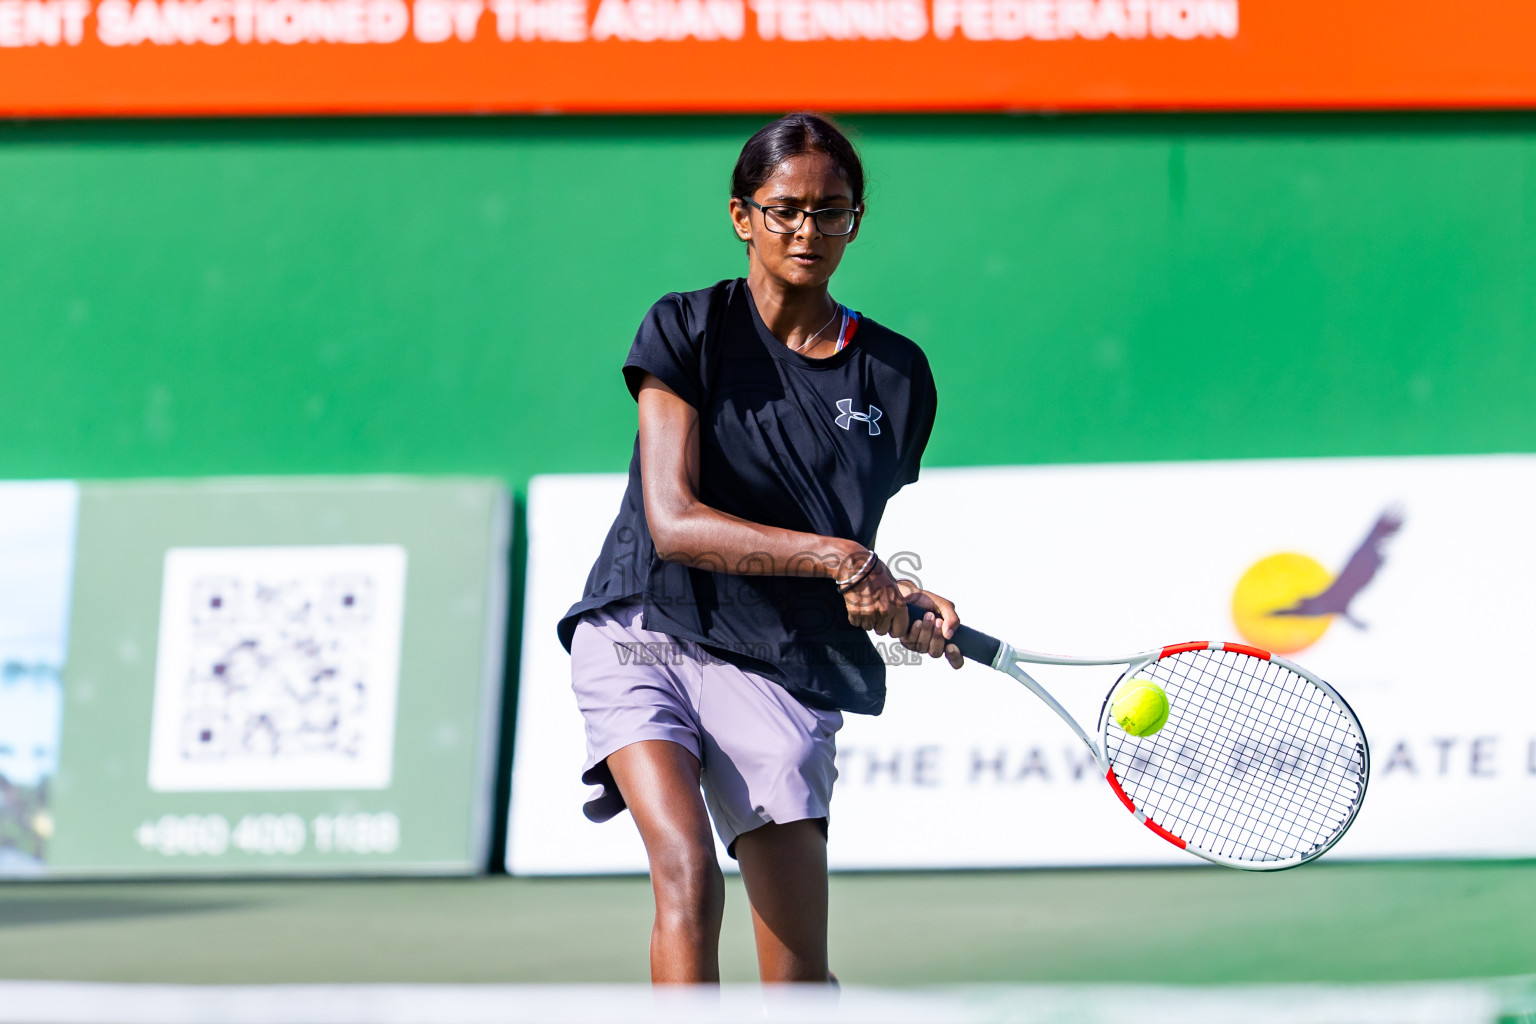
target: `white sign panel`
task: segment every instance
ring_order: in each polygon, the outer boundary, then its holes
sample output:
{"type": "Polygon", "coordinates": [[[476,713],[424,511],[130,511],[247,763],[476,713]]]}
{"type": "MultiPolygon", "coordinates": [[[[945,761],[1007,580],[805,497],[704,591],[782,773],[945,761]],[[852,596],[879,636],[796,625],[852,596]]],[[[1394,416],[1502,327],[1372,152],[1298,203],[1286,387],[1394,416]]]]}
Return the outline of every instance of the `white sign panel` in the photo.
{"type": "Polygon", "coordinates": [[[393,545],[295,547],[173,548],[165,557],[149,774],[150,787],[157,791],[199,791],[387,788],[391,779],[406,567],[406,549],[393,545]]]}
{"type": "Polygon", "coordinates": [[[0,482],[0,788],[6,795],[0,802],[0,828],[7,840],[0,843],[0,875],[39,875],[44,869],[44,854],[54,824],[49,790],[58,772],[63,700],[61,677],[66,652],[79,494],[77,485],[67,482],[0,482]]]}
{"type": "MultiPolygon", "coordinates": [[[[1536,494],[1536,456],[1470,456],[928,470],[893,502],[880,533],[881,556],[956,602],[965,621],[1023,648],[1078,655],[1123,654],[1188,639],[1240,640],[1284,654],[1332,682],[1357,711],[1372,747],[1372,778],[1361,816],[1330,857],[1527,857],[1536,855],[1536,816],[1522,812],[1536,796],[1536,730],[1520,712],[1533,687],[1518,652],[1536,616],[1536,544],[1528,509],[1536,494]]],[[[1130,817],[1094,770],[1087,751],[1048,709],[1006,677],[972,664],[960,672],[928,661],[889,669],[887,710],[877,718],[849,715],[841,735],[829,854],[834,869],[1193,863],[1130,817]]],[[[529,491],[530,556],[508,858],[509,870],[526,874],[645,870],[643,850],[627,817],[596,827],[581,815],[582,726],[569,689],[569,664],[553,625],[577,596],[618,504],[624,478],[539,477],[529,491]]],[[[1081,721],[1091,721],[1115,677],[1112,670],[1041,668],[1036,674],[1081,721]]]]}

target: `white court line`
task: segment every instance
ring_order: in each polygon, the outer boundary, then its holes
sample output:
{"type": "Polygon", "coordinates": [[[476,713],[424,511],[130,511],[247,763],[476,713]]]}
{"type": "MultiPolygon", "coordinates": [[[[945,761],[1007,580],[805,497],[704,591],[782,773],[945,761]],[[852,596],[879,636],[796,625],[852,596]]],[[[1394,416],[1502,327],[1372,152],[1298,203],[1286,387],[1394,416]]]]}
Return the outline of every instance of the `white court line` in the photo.
{"type": "Polygon", "coordinates": [[[718,991],[654,992],[647,986],[386,984],[194,985],[0,980],[0,1024],[469,1024],[584,1024],[601,1021],[649,1024],[731,1024],[814,1021],[847,1024],[1197,1024],[1405,1024],[1495,1024],[1501,1016],[1536,1021],[1536,977],[1482,981],[1339,985],[1148,986],[1142,985],[988,985],[895,989],[852,987],[831,995],[823,987],[791,987],[767,995],[756,985],[726,986],[718,991]]]}

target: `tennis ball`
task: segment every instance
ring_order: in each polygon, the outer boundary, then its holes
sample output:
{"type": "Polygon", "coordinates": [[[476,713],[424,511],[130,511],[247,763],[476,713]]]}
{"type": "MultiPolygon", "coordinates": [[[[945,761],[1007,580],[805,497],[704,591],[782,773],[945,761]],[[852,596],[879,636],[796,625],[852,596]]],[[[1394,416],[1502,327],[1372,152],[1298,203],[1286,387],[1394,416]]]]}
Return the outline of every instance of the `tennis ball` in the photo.
{"type": "Polygon", "coordinates": [[[1112,699],[1111,712],[1116,721],[1127,734],[1142,737],[1150,736],[1158,732],[1166,723],[1169,712],[1169,704],[1166,694],[1156,683],[1143,677],[1133,677],[1120,687],[1112,699]]]}

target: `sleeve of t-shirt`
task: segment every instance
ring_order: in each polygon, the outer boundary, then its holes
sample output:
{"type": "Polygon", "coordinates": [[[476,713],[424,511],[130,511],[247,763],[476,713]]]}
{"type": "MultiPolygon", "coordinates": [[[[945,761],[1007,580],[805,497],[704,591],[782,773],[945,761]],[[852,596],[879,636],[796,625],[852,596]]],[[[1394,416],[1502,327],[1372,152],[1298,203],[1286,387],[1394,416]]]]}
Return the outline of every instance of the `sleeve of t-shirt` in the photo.
{"type": "Polygon", "coordinates": [[[700,333],[690,322],[690,311],[680,296],[673,294],[662,298],[648,312],[639,328],[623,367],[623,373],[632,396],[637,399],[645,374],[653,375],[693,407],[698,408],[703,398],[699,345],[700,333]]]}
{"type": "Polygon", "coordinates": [[[891,494],[918,479],[921,459],[931,434],[936,414],[937,398],[936,387],[926,360],[921,358],[912,379],[912,403],[908,419],[910,425],[891,494]]]}

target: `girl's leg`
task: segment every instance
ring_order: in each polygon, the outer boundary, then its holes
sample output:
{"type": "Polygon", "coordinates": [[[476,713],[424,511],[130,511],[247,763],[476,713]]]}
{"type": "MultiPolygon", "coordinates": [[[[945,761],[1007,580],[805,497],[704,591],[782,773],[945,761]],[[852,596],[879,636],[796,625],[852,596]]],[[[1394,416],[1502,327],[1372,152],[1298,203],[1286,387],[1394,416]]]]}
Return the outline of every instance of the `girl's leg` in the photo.
{"type": "Polygon", "coordinates": [[[828,967],[827,946],[828,897],[826,843],[819,820],[807,819],[781,824],[767,824],[740,835],[734,844],[751,907],[762,982],[800,982],[823,983],[832,980],[828,967]]]}
{"type": "Polygon", "coordinates": [[[718,947],[724,906],[724,882],[716,857],[710,822],[700,791],[700,763],[686,747],[667,740],[646,740],[627,745],[607,758],[608,767],[639,828],[648,855],[656,909],[651,941],[651,969],[653,983],[719,983],[718,947]]]}

